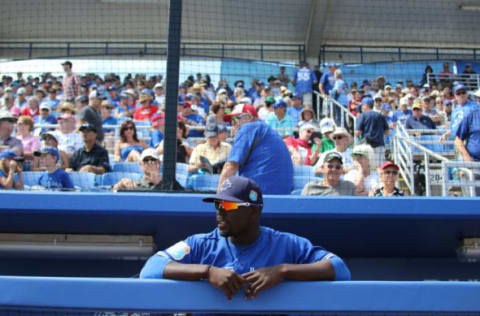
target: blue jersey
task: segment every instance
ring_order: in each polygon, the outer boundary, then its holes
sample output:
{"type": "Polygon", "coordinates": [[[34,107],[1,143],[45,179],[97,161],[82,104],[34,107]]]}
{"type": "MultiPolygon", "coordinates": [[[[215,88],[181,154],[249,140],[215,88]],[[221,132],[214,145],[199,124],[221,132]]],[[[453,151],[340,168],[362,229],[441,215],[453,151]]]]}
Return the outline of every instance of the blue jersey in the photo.
{"type": "Polygon", "coordinates": [[[317,80],[315,75],[314,72],[306,67],[297,70],[294,75],[293,78],[295,81],[295,90],[296,92],[301,94],[306,93],[312,93],[312,87],[313,83],[317,80]]]}
{"type": "Polygon", "coordinates": [[[287,108],[286,114],[292,118],[295,124],[299,121],[300,121],[300,116],[301,112],[305,109],[303,107],[297,108],[293,106],[287,108]]]}
{"type": "Polygon", "coordinates": [[[249,178],[257,182],[264,194],[290,194],[293,188],[293,166],[289,151],[279,134],[262,121],[258,120],[257,121],[243,124],[239,129],[236,136],[227,161],[232,161],[239,164],[239,175],[249,178]]]}
{"type": "MultiPolygon", "coordinates": [[[[117,125],[118,123],[117,119],[114,117],[110,116],[102,120],[102,126],[107,125],[117,125]]],[[[108,133],[116,131],[115,130],[115,128],[104,128],[104,133],[108,133]]]]}
{"type": "Polygon", "coordinates": [[[365,138],[366,142],[373,147],[383,146],[385,145],[384,138],[384,132],[389,129],[388,124],[385,117],[381,114],[372,110],[371,111],[365,112],[361,114],[357,122],[357,130],[362,131],[362,138],[365,138]]]}
{"type": "Polygon", "coordinates": [[[160,131],[156,129],[152,131],[150,137],[149,146],[155,148],[159,145],[164,138],[164,134],[160,131]]]}
{"type": "MultiPolygon", "coordinates": [[[[203,125],[204,123],[204,122],[201,116],[197,114],[192,114],[188,116],[187,115],[186,119],[193,122],[198,123],[203,125]]],[[[203,132],[198,130],[190,130],[188,133],[188,137],[203,137],[203,132]]],[[[188,126],[188,121],[187,124],[188,126]]]]}
{"type": "Polygon", "coordinates": [[[458,127],[456,136],[463,140],[467,140],[466,147],[467,151],[470,155],[476,162],[480,162],[480,109],[470,112],[461,122],[458,127]]]}
{"type": "Polygon", "coordinates": [[[335,280],[350,280],[350,273],[347,267],[339,257],[319,246],[313,246],[309,240],[290,233],[281,232],[262,226],[259,238],[253,244],[240,246],[229,242],[228,238],[220,235],[217,228],[210,233],[193,235],[184,240],[179,242],[167,249],[159,252],[147,261],[140,274],[140,278],[162,278],[165,266],[172,261],[187,264],[203,264],[233,270],[239,275],[265,267],[269,267],[284,263],[291,264],[306,264],[329,259],[335,268],[335,280]]]}
{"type": "Polygon", "coordinates": [[[408,109],[404,112],[400,110],[396,110],[393,115],[397,120],[399,122],[402,124],[405,124],[408,118],[412,115],[412,111],[408,109]]]}
{"type": "Polygon", "coordinates": [[[460,124],[465,117],[472,111],[480,108],[478,104],[472,101],[467,101],[463,106],[456,108],[453,112],[451,117],[452,117],[450,128],[451,133],[450,135],[450,139],[453,139],[457,134],[458,129],[460,124]]]}
{"type": "Polygon", "coordinates": [[[52,173],[44,172],[40,177],[38,183],[41,186],[45,188],[52,189],[68,188],[71,189],[74,187],[70,177],[68,173],[62,169],[58,169],[52,173]]]}
{"type": "Polygon", "coordinates": [[[323,74],[321,80],[320,78],[320,83],[324,84],[323,85],[323,89],[326,94],[329,95],[330,91],[333,87],[335,83],[334,74],[328,72],[323,74]]]}

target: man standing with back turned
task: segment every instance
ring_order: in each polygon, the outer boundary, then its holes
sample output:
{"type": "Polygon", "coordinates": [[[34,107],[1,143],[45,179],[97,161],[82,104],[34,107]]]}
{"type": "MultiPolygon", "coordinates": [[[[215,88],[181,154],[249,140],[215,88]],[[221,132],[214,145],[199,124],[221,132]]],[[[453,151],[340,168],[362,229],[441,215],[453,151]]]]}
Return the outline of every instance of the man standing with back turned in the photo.
{"type": "Polygon", "coordinates": [[[306,239],[290,233],[280,232],[260,225],[260,218],[263,205],[262,193],[258,185],[250,179],[234,175],[223,182],[217,194],[203,199],[204,202],[213,202],[216,209],[217,227],[210,233],[193,235],[163,251],[160,251],[149,259],[140,273],[140,278],[159,278],[194,281],[204,279],[224,292],[228,299],[243,287],[246,299],[256,297],[260,291],[274,286],[286,279],[301,281],[350,280],[350,271],[341,258],[319,246],[314,246],[306,239]]]}
{"type": "Polygon", "coordinates": [[[235,138],[229,155],[223,168],[219,181],[219,189],[223,181],[239,172],[239,175],[250,178],[258,183],[264,194],[290,194],[293,188],[293,164],[287,147],[278,133],[262,121],[257,119],[258,117],[257,113],[253,106],[248,104],[240,104],[235,106],[232,112],[227,117],[233,118],[234,124],[234,130],[235,138]]]}

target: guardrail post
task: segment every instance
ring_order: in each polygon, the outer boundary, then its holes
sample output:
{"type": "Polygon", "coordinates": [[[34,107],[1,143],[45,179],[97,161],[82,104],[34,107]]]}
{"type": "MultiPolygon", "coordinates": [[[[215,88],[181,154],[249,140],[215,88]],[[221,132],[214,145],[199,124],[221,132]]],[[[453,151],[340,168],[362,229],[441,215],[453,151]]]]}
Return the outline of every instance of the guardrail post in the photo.
{"type": "Polygon", "coordinates": [[[402,57],[401,47],[398,47],[398,57],[399,61],[401,61],[402,57]]]}
{"type": "Polygon", "coordinates": [[[424,156],[425,172],[425,180],[426,192],[426,196],[431,196],[431,188],[429,164],[429,157],[427,153],[428,152],[424,152],[424,156]]]}
{"type": "Polygon", "coordinates": [[[105,55],[109,55],[109,44],[107,41],[105,44],[105,55]]]}
{"type": "Polygon", "coordinates": [[[264,58],[264,45],[262,44],[260,44],[260,48],[261,58],[260,58],[263,62],[264,58]]]}
{"type": "Polygon", "coordinates": [[[449,186],[447,182],[449,181],[448,178],[448,174],[445,162],[443,161],[442,160],[441,165],[443,178],[442,185],[442,196],[448,196],[448,186],[449,186]]]}
{"type": "Polygon", "coordinates": [[[67,56],[70,57],[70,52],[71,48],[70,44],[71,45],[69,41],[67,44],[67,56]]]}
{"type": "Polygon", "coordinates": [[[30,42],[29,45],[29,49],[28,56],[30,60],[32,57],[33,43],[30,42]]]}

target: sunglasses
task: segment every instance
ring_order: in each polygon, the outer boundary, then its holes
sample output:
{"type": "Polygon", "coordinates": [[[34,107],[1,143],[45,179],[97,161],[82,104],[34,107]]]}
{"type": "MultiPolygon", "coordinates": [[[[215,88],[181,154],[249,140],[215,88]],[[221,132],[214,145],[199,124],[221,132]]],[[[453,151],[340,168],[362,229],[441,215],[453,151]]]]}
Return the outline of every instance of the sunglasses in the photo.
{"type": "Polygon", "coordinates": [[[134,127],[132,126],[128,126],[123,129],[125,130],[134,130],[134,127]]]}
{"type": "Polygon", "coordinates": [[[218,210],[230,211],[237,210],[239,207],[244,206],[251,206],[256,204],[246,203],[240,203],[228,201],[219,200],[215,200],[217,201],[214,201],[215,208],[218,210]]]}
{"type": "Polygon", "coordinates": [[[334,169],[339,170],[343,167],[340,165],[332,164],[328,164],[327,167],[329,169],[334,169]]]}
{"type": "Polygon", "coordinates": [[[457,95],[465,95],[467,92],[463,90],[459,90],[461,91],[457,91],[456,94],[457,95]]]}
{"type": "Polygon", "coordinates": [[[310,130],[306,130],[307,133],[313,133],[313,130],[309,129],[310,130]]]}
{"type": "Polygon", "coordinates": [[[343,136],[335,136],[334,135],[333,140],[340,140],[344,138],[343,136]]]}
{"type": "Polygon", "coordinates": [[[146,163],[157,162],[158,160],[154,158],[150,158],[148,157],[142,160],[144,161],[142,162],[146,163]]]}

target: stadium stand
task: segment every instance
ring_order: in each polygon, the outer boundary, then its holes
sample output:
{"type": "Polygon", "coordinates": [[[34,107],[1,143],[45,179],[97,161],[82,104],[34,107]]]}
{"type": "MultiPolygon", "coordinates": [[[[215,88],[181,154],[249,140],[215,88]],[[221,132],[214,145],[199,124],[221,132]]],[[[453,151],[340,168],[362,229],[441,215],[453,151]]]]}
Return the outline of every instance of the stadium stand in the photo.
{"type": "Polygon", "coordinates": [[[9,148],[21,155],[0,155],[0,314],[234,313],[369,315],[479,314],[479,231],[480,161],[470,131],[457,140],[455,128],[480,106],[480,68],[478,42],[478,4],[447,0],[395,2],[390,0],[289,1],[285,0],[232,1],[150,0],[64,0],[32,1],[18,0],[3,4],[0,14],[0,152],[9,148]],[[201,200],[216,191],[223,171],[260,178],[273,187],[289,188],[280,194],[265,196],[261,224],[303,236],[344,258],[352,273],[353,282],[284,282],[260,294],[255,301],[244,302],[238,294],[228,303],[221,292],[202,282],[156,281],[135,280],[149,255],[171,246],[191,235],[211,231],[215,222],[215,209],[201,200]],[[112,130],[101,145],[107,149],[112,170],[104,174],[69,172],[76,190],[52,191],[35,189],[46,158],[35,156],[33,141],[58,148],[61,168],[68,170],[69,155],[83,146],[79,119],[112,130]],[[163,160],[160,174],[168,189],[176,179],[188,194],[178,189],[167,192],[112,192],[111,186],[124,177],[137,181],[145,175],[139,158],[146,142],[163,160]],[[343,196],[337,197],[299,196],[306,184],[316,180],[331,187],[331,178],[352,172],[352,184],[359,193],[386,192],[387,182],[405,196],[391,197],[343,196]],[[216,170],[204,162],[197,174],[187,172],[193,149],[207,139],[216,124],[219,138],[232,145],[230,158],[216,170]],[[123,162],[113,155],[123,121],[146,118],[134,121],[139,140],[132,142],[132,128],[122,130],[122,147],[132,147],[135,162],[123,162]],[[102,98],[111,105],[114,123],[97,118],[102,98]],[[31,116],[34,121],[33,135],[26,134],[24,124],[15,122],[19,116],[31,116]],[[255,117],[275,128],[250,128],[247,121],[255,117]],[[339,150],[334,165],[322,160],[329,152],[339,150]],[[378,169],[384,160],[394,162],[387,174],[378,169]],[[378,180],[370,192],[363,190],[372,178],[378,180]],[[33,97],[39,99],[39,108],[28,106],[33,97]],[[387,123],[381,129],[370,118],[387,123]],[[415,128],[405,128],[408,119],[413,120],[415,128]],[[322,177],[313,173],[322,164],[322,177]],[[372,149],[355,152],[358,145],[372,149]],[[23,178],[24,190],[15,189],[23,178]]]}

